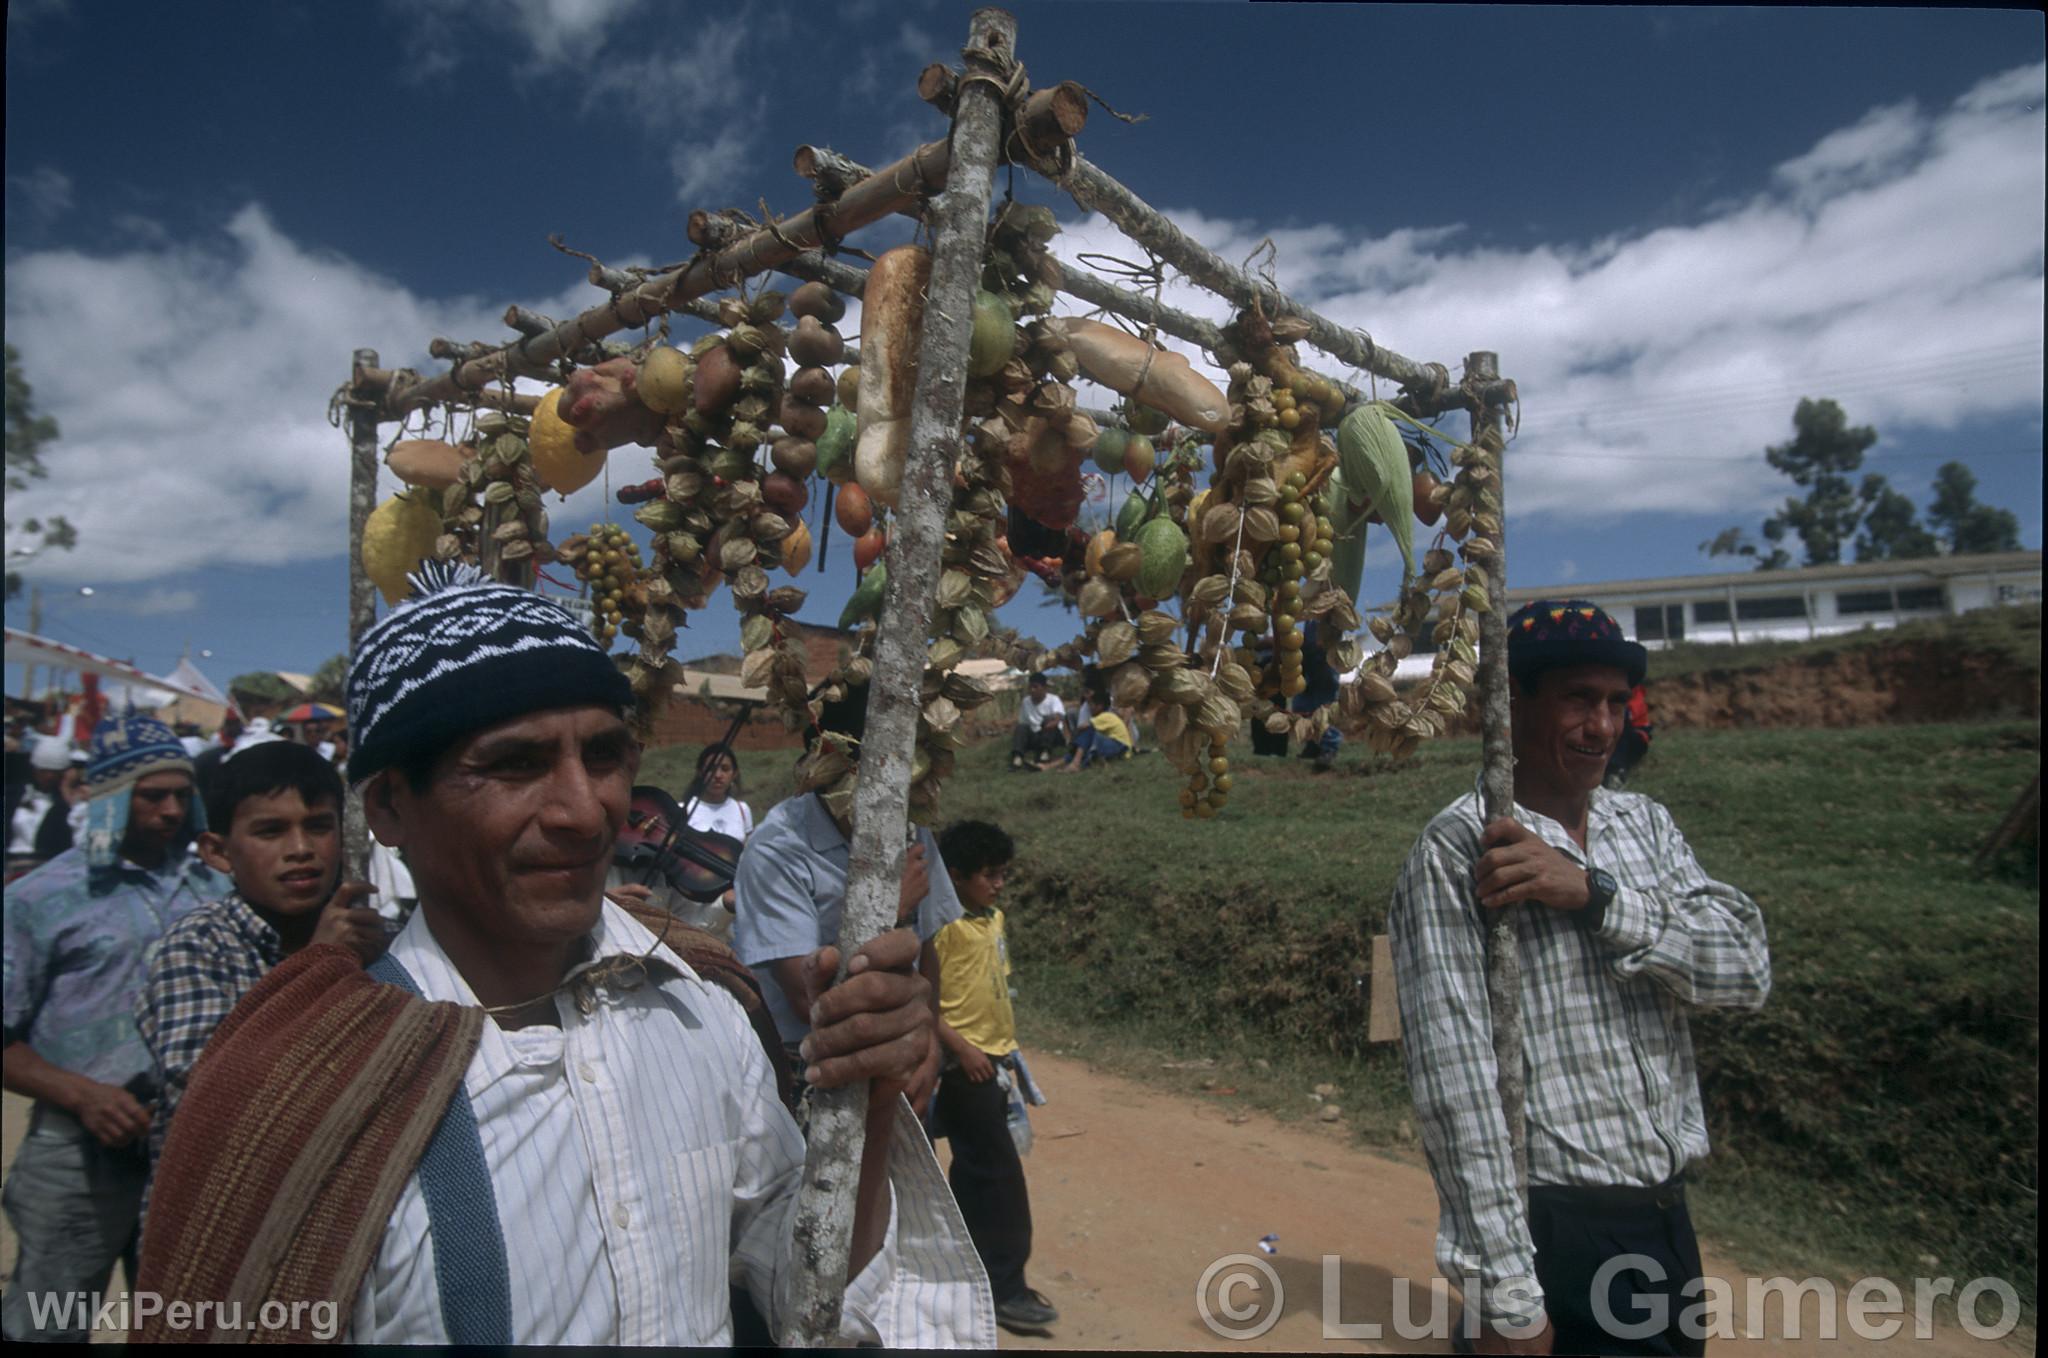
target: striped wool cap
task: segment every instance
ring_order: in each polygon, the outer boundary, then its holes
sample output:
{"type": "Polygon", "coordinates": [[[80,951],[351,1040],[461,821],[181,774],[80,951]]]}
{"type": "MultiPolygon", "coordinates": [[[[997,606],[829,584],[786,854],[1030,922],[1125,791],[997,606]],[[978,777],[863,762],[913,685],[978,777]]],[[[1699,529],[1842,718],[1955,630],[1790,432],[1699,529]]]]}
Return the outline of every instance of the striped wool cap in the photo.
{"type": "Polygon", "coordinates": [[[351,751],[346,771],[355,785],[414,754],[437,754],[465,735],[528,713],[590,704],[625,710],[632,702],[631,686],[597,642],[566,610],[528,590],[486,580],[474,567],[435,562],[411,577],[414,592],[365,635],[347,677],[346,694],[351,751]]]}
{"type": "Polygon", "coordinates": [[[94,731],[90,757],[84,773],[87,798],[95,800],[132,786],[138,779],[152,774],[177,771],[191,775],[195,768],[181,741],[167,724],[151,717],[132,713],[102,721],[94,731]]]}

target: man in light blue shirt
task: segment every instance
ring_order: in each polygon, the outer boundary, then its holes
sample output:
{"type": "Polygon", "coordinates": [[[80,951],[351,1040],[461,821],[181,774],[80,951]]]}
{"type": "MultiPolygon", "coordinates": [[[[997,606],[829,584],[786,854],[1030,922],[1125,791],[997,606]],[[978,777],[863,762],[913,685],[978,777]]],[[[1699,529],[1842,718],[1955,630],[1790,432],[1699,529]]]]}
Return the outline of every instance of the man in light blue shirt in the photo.
{"type": "MultiPolygon", "coordinates": [[[[733,943],[742,961],[757,969],[766,967],[780,984],[762,987],[783,1043],[793,1047],[809,1032],[810,1024],[790,1003],[786,990],[802,995],[801,961],[821,946],[837,946],[845,898],[850,848],[848,839],[816,793],[805,792],[776,805],[761,822],[742,853],[735,882],[736,910],[733,943]],[[792,969],[785,980],[784,963],[792,969]]],[[[927,948],[939,929],[963,914],[930,832],[920,827],[908,852],[899,920],[913,928],[927,948]]]]}
{"type": "MultiPolygon", "coordinates": [[[[806,1064],[798,1048],[810,1029],[800,998],[807,994],[802,962],[820,946],[837,945],[846,892],[852,829],[829,810],[822,791],[804,791],[775,806],[760,823],[741,856],[735,882],[734,950],[745,964],[772,976],[775,984],[763,984],[764,997],[799,1078],[806,1064]]],[[[907,851],[896,924],[914,929],[923,946],[920,967],[936,997],[939,988],[938,963],[931,941],[942,927],[963,914],[931,832],[919,826],[907,851]]],[[[830,707],[823,720],[832,732],[858,739],[864,728],[866,689],[864,685],[830,707]]],[[[934,1041],[929,1080],[919,1080],[912,1102],[921,1105],[937,1076],[937,1045],[934,1041]]]]}
{"type": "Polygon", "coordinates": [[[78,1307],[38,1319],[29,1301],[36,1294],[97,1293],[105,1287],[116,1259],[126,1259],[130,1284],[147,1160],[143,1147],[156,1095],[155,1062],[133,1018],[152,952],[167,928],[230,886],[188,850],[205,819],[193,795],[192,762],[167,725],[132,714],[100,725],[87,771],[87,828],[81,842],[6,888],[3,1057],[0,1084],[35,1101],[29,1130],[6,1179],[5,1210],[19,1243],[19,1256],[0,1314],[6,1338],[84,1342],[91,1326],[78,1307]]]}

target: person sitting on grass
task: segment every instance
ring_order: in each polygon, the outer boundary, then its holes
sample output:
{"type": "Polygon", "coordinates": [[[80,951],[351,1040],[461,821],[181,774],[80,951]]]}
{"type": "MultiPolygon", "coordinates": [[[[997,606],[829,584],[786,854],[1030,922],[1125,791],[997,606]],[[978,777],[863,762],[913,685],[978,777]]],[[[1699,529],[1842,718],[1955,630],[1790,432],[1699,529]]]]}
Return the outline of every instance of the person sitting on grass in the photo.
{"type": "Polygon", "coordinates": [[[364,901],[373,888],[365,882],[340,882],[343,785],[333,766],[307,745],[275,740],[235,754],[220,764],[206,809],[209,828],[197,840],[198,854],[208,866],[232,879],[233,890],[184,917],[163,936],[136,1007],[136,1023],[155,1061],[162,1096],[149,1130],[149,1162],[153,1173],[193,1066],[214,1032],[241,999],[284,957],[314,943],[336,943],[351,948],[368,963],[382,951],[386,939],[379,914],[364,901]]]}
{"type": "Polygon", "coordinates": [[[1042,1333],[1059,1318],[1055,1309],[1025,1282],[1025,1269],[1033,1245],[1030,1205],[1020,1154],[1008,1126],[1009,1094],[997,1067],[1010,1066],[1012,1079],[1020,1076],[1004,912],[995,906],[1016,853],[1013,839],[996,824],[967,820],[949,826],[940,837],[940,853],[965,914],[940,929],[935,941],[941,976],[938,1033],[946,1055],[934,1107],[935,1132],[952,1142],[949,1182],[990,1281],[998,1324],[1017,1333],[1042,1333]]]}
{"type": "Polygon", "coordinates": [[[1072,757],[1058,768],[1063,773],[1077,772],[1098,761],[1106,762],[1130,757],[1134,746],[1134,740],[1124,714],[1113,705],[1105,690],[1090,695],[1088,724],[1077,730],[1072,757]]]}
{"type": "Polygon", "coordinates": [[[1026,696],[1019,706],[1016,724],[1013,730],[1010,769],[1015,770],[1034,770],[1057,759],[1066,742],[1064,726],[1065,706],[1059,696],[1052,692],[1044,673],[1034,672],[1028,678],[1026,696]]]}

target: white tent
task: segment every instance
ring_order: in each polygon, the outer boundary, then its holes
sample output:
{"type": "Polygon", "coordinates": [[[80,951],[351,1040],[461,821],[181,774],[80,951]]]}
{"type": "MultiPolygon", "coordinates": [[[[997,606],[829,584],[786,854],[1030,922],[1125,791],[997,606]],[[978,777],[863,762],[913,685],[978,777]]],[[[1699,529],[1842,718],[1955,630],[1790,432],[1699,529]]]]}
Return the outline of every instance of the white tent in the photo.
{"type": "Polygon", "coordinates": [[[9,627],[5,629],[5,663],[62,668],[101,676],[101,690],[116,709],[131,703],[142,710],[161,707],[182,695],[225,706],[228,700],[186,658],[169,677],[152,676],[129,664],[9,627]]]}

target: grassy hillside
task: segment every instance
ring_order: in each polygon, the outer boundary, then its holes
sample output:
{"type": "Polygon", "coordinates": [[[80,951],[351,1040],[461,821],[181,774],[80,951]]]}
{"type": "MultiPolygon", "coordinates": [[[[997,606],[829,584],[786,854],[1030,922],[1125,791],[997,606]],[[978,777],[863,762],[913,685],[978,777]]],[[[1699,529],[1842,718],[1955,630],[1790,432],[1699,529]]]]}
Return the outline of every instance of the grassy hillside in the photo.
{"type": "Polygon", "coordinates": [[[1874,647],[1934,646],[1951,651],[1981,653],[2024,672],[2038,675],[2041,667],[2042,609],[2037,603],[1911,621],[1896,627],[1870,627],[1838,635],[1798,641],[1753,641],[1736,644],[1709,642],[1679,642],[1654,652],[1651,661],[1652,682],[1694,675],[1760,669],[1787,662],[1804,662],[1874,647]]]}
{"type": "MultiPolygon", "coordinates": [[[[1774,995],[1760,1015],[1703,1015],[1695,1026],[1715,1154],[1700,1176],[1703,1228],[1765,1265],[1918,1273],[1927,1254],[1958,1278],[1997,1273],[2031,1297],[2035,1278],[2039,908],[2031,851],[1979,880],[1967,861],[2039,765],[2039,726],[2012,724],[1668,733],[1634,784],[1667,804],[1710,873],[1745,887],[1764,908],[1774,957],[1774,995]]],[[[1302,1092],[1321,1079],[1342,1085],[1348,1122],[1368,1139],[1398,1145],[1414,1136],[1397,1051],[1365,1043],[1370,936],[1383,930],[1390,885],[1419,826],[1474,782],[1477,740],[1432,745],[1398,769],[1352,745],[1333,774],[1232,750],[1241,772],[1226,815],[1208,823],[1180,819],[1172,772],[1155,755],[1085,776],[1006,774],[999,742],[968,750],[947,792],[947,816],[993,818],[1017,835],[1023,856],[1008,891],[1024,1021],[1041,1035],[1156,1070],[1164,1054],[1219,1056],[1242,1094],[1305,1114],[1302,1092]]],[[[763,809],[787,787],[787,755],[748,757],[749,796],[763,809]]]]}

